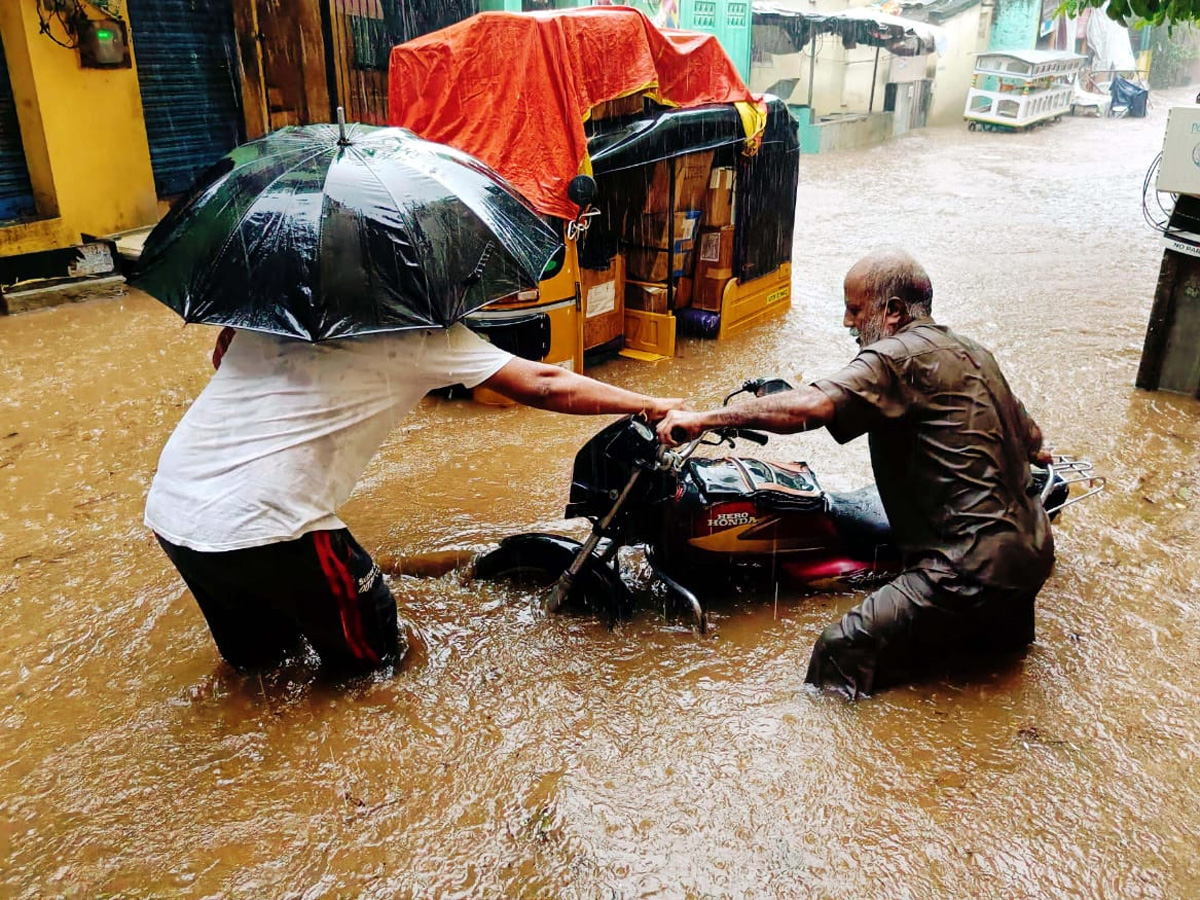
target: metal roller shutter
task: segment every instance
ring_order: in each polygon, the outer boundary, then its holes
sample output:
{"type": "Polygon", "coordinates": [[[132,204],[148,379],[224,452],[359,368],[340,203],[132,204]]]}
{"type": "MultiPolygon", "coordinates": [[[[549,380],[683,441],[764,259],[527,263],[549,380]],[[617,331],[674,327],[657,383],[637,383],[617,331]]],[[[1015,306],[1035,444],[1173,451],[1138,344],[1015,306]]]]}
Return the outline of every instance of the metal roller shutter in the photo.
{"type": "Polygon", "coordinates": [[[0,222],[34,215],[36,210],[17,118],[16,109],[2,44],[0,42],[0,222]]]}
{"type": "Polygon", "coordinates": [[[155,183],[159,197],[184,192],[201,172],[238,144],[242,130],[239,71],[231,0],[128,0],[128,10],[155,183]]]}

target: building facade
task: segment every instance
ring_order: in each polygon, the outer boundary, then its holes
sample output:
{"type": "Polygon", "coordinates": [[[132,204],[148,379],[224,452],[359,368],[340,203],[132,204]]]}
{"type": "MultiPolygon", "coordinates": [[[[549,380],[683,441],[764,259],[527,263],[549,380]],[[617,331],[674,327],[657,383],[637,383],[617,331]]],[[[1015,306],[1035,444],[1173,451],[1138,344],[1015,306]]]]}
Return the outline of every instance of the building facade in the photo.
{"type": "Polygon", "coordinates": [[[136,64],[110,68],[84,68],[78,51],[61,45],[69,35],[60,32],[42,33],[43,10],[38,0],[16,0],[0,4],[0,33],[4,62],[0,78],[0,257],[63,247],[79,243],[86,234],[106,234],[155,222],[158,212],[136,64]]]}
{"type": "Polygon", "coordinates": [[[387,64],[391,46],[474,14],[475,0],[154,0],[3,0],[0,4],[0,258],[77,246],[89,240],[155,224],[172,198],[184,192],[205,169],[235,145],[285,126],[332,121],[338,104],[346,108],[348,119],[378,124],[387,122],[387,64]],[[93,51],[97,33],[121,52],[97,59],[93,51]]]}

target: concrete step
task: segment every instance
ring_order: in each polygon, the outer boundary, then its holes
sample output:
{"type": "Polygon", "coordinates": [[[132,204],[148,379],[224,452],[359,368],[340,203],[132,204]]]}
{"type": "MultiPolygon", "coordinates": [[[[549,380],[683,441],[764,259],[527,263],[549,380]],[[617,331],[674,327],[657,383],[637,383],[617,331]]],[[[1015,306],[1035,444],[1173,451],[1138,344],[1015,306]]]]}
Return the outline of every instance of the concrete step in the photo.
{"type": "Polygon", "coordinates": [[[155,226],[148,226],[143,228],[135,229],[105,236],[105,239],[113,243],[120,258],[128,263],[135,263],[140,257],[146,239],[155,226]]]}
{"type": "Polygon", "coordinates": [[[103,240],[86,240],[81,244],[52,250],[0,257],[0,314],[20,312],[93,296],[98,292],[105,292],[124,282],[111,242],[103,240]]]}

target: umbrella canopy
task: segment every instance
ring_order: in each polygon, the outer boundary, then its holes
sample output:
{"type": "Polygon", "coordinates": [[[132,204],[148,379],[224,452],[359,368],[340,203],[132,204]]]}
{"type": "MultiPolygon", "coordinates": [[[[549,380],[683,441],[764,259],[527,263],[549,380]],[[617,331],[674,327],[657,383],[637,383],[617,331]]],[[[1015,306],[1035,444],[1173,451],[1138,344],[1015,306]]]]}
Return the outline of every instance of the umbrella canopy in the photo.
{"type": "Polygon", "coordinates": [[[500,176],[468,154],[424,140],[401,128],[321,125],[284,129],[235,149],[209,170],[191,194],[162,220],[147,240],[133,283],[181,314],[186,321],[229,326],[316,341],[386,331],[447,326],[493,300],[536,286],[545,266],[562,247],[561,238],[500,176]]]}

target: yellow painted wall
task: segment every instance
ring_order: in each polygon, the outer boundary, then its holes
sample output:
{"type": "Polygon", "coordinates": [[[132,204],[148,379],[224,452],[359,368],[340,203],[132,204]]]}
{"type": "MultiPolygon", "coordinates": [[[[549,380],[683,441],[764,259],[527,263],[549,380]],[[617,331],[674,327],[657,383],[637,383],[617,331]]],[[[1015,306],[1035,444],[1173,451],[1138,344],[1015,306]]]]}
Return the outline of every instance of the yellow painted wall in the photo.
{"type": "Polygon", "coordinates": [[[77,51],[58,46],[40,33],[35,0],[0,0],[0,36],[3,40],[30,175],[42,222],[0,228],[0,255],[50,249],[79,242],[81,234],[107,234],[156,223],[158,210],[136,69],[83,69],[77,51]]]}

